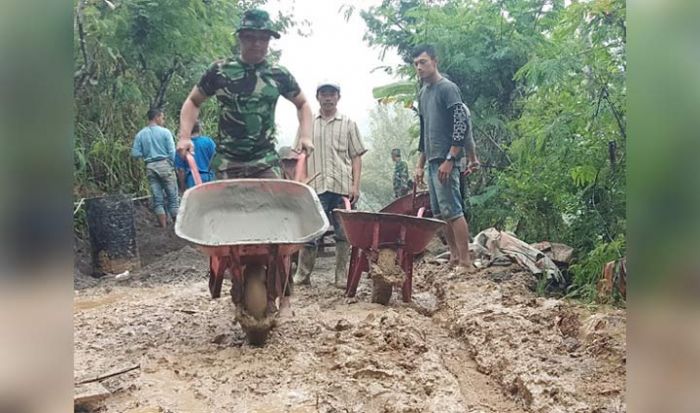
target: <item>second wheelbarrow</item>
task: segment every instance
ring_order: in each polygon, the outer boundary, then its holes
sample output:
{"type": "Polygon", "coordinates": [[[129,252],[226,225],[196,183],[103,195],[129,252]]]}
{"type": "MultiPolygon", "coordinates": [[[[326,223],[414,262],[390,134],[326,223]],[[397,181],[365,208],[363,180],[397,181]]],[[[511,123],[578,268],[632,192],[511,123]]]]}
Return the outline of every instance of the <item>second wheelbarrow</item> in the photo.
{"type": "Polygon", "coordinates": [[[429,191],[417,191],[417,187],[414,182],[412,193],[405,195],[394,200],[379,211],[381,212],[414,216],[433,217],[430,203],[429,191]]]}
{"type": "Polygon", "coordinates": [[[412,281],[414,256],[422,252],[445,223],[441,220],[398,214],[365,212],[337,209],[333,211],[342,226],[348,241],[353,246],[346,288],[346,296],[351,297],[355,296],[359,281],[363,272],[368,272],[373,280],[372,301],[386,305],[390,300],[394,285],[401,288],[403,301],[410,302],[412,293],[412,281]]]}

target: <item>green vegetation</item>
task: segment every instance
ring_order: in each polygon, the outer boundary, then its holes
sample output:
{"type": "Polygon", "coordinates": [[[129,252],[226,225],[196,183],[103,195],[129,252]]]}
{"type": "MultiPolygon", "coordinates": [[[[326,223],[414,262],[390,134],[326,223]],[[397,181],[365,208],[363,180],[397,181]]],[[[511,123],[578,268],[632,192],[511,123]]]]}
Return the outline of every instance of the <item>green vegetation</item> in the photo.
{"type": "Polygon", "coordinates": [[[401,148],[402,159],[407,161],[410,173],[413,173],[417,157],[416,151],[418,131],[414,114],[410,110],[398,105],[378,105],[370,114],[370,132],[366,142],[371,149],[363,156],[361,209],[377,211],[386,205],[394,199],[393,186],[393,180],[394,164],[390,155],[391,148],[401,148]]]}
{"type": "MultiPolygon", "coordinates": [[[[442,1],[384,0],[380,6],[359,12],[370,28],[364,39],[371,45],[384,49],[394,48],[405,59],[406,65],[390,69],[408,79],[414,79],[410,51],[418,43],[432,43],[439,49],[439,70],[458,85],[474,116],[475,137],[480,158],[486,169],[470,179],[473,233],[492,226],[512,231],[526,242],[549,240],[567,243],[576,249],[579,262],[571,267],[571,294],[589,300],[595,299],[595,285],[600,275],[603,261],[619,258],[625,254],[626,215],[625,211],[626,131],[625,44],[626,40],[625,3],[621,0],[572,1],[567,7],[563,0],[442,1]]],[[[410,100],[410,84],[398,82],[375,90],[375,96],[382,102],[410,100]]],[[[350,6],[344,9],[348,15],[356,10],[350,6]]]]}
{"type": "MultiPolygon", "coordinates": [[[[384,0],[381,5],[364,11],[345,6],[344,13],[358,12],[369,26],[364,40],[371,46],[386,50],[393,49],[406,59],[406,65],[384,69],[400,75],[404,80],[373,90],[383,104],[372,113],[371,152],[365,156],[363,205],[375,210],[390,200],[392,166],[388,150],[399,146],[412,169],[414,165],[417,130],[415,116],[406,107],[413,100],[417,87],[410,62],[410,50],[419,43],[434,43],[439,50],[440,70],[458,85],[473,114],[478,153],[485,169],[470,178],[472,232],[492,226],[512,231],[527,243],[546,240],[567,243],[576,249],[578,262],[571,267],[569,294],[593,301],[602,262],[625,256],[626,206],[626,56],[625,2],[621,0],[566,1],[562,0],[384,0]]],[[[74,197],[79,198],[113,192],[147,194],[143,166],[129,157],[133,136],[145,123],[145,112],[151,105],[165,108],[168,127],[175,132],[180,104],[210,62],[236,52],[232,30],[242,10],[265,2],[261,0],[234,2],[223,0],[133,0],[92,2],[75,0],[75,83],[74,197]]],[[[215,125],[216,105],[210,100],[202,110],[203,125],[215,125]]],[[[289,16],[275,16],[284,32],[298,24],[289,16]]]]}
{"type": "MultiPolygon", "coordinates": [[[[230,56],[235,50],[235,37],[231,35],[242,11],[265,2],[256,0],[239,2],[223,0],[137,0],[89,2],[85,0],[75,0],[74,45],[75,65],[74,88],[75,101],[74,182],[74,197],[80,197],[117,192],[147,194],[147,186],[142,164],[131,159],[130,150],[134,135],[146,122],[145,114],[149,107],[162,107],[166,113],[166,126],[175,132],[181,104],[193,86],[212,61],[230,56]]],[[[215,125],[216,107],[214,101],[205,103],[201,116],[204,125],[215,125]]],[[[275,16],[281,31],[285,31],[297,25],[290,16],[275,16]]]]}

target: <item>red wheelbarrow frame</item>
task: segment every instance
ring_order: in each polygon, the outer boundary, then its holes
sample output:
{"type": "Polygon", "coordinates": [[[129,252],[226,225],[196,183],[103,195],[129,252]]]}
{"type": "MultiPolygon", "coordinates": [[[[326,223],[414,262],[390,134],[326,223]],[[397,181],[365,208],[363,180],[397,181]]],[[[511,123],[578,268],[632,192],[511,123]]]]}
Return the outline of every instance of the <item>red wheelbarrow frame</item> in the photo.
{"type": "MultiPolygon", "coordinates": [[[[246,265],[255,264],[261,264],[266,266],[266,284],[268,296],[268,304],[273,303],[276,297],[282,297],[291,279],[291,256],[303,247],[304,243],[259,243],[257,244],[227,245],[215,246],[199,245],[200,249],[210,257],[209,288],[212,298],[219,298],[226,270],[230,272],[233,286],[231,292],[234,303],[239,304],[243,297],[243,271],[246,265]]],[[[306,153],[302,152],[299,156],[294,181],[303,182],[306,178],[306,153]]],[[[198,169],[192,155],[188,153],[186,157],[196,185],[202,184],[198,169]]]]}
{"type": "Polygon", "coordinates": [[[429,191],[425,191],[417,192],[417,186],[414,182],[412,193],[397,198],[379,211],[380,212],[426,217],[433,217],[430,205],[429,191]]]}
{"type": "Polygon", "coordinates": [[[346,210],[334,209],[335,218],[339,220],[352,247],[345,294],[348,297],[354,297],[362,274],[369,271],[371,262],[376,260],[379,249],[390,248],[397,252],[397,263],[402,269],[406,276],[402,289],[402,298],[404,302],[410,302],[412,294],[412,281],[414,257],[423,251],[438,230],[444,225],[444,221],[428,218],[423,218],[424,208],[419,208],[417,216],[412,216],[382,212],[376,213],[355,211],[351,211],[346,201],[346,210]]]}
{"type": "Polygon", "coordinates": [[[231,293],[234,303],[241,303],[243,296],[243,269],[250,264],[261,264],[266,266],[266,284],[268,296],[268,303],[272,303],[278,297],[282,297],[290,281],[291,255],[300,249],[301,245],[261,244],[254,244],[223,247],[214,251],[205,252],[210,256],[209,288],[212,298],[220,298],[222,286],[226,270],[228,269],[231,275],[232,287],[231,293]]]}

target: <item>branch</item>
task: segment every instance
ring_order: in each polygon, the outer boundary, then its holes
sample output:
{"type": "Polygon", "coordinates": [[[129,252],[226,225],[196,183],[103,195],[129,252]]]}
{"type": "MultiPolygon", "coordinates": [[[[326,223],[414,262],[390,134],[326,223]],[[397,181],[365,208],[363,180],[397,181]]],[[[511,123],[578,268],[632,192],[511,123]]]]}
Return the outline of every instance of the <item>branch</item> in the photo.
{"type": "Polygon", "coordinates": [[[148,69],[147,61],[146,61],[145,57],[142,52],[139,52],[138,55],[138,59],[142,66],[142,70],[147,71],[148,69]]]}
{"type": "Polygon", "coordinates": [[[594,114],[591,120],[592,121],[596,119],[599,113],[600,107],[606,91],[606,86],[603,86],[600,91],[596,105],[596,109],[594,114]]]}
{"type": "Polygon", "coordinates": [[[624,139],[626,140],[626,131],[625,127],[622,122],[621,115],[616,109],[612,102],[610,101],[609,96],[606,89],[604,94],[603,96],[606,101],[607,101],[616,120],[618,127],[623,138],[624,139]]]}
{"type": "Polygon", "coordinates": [[[85,0],[80,0],[77,6],[76,15],[76,21],[78,29],[79,41],[80,47],[84,61],[83,65],[80,69],[74,76],[75,82],[78,89],[82,87],[92,65],[87,52],[86,47],[85,33],[82,21],[82,11],[85,5],[85,0]]]}
{"type": "Polygon", "coordinates": [[[394,19],[389,16],[387,16],[389,21],[399,29],[400,29],[400,31],[408,35],[413,35],[413,33],[405,27],[399,21],[394,19]]]}
{"type": "Polygon", "coordinates": [[[533,31],[537,31],[537,25],[540,17],[544,11],[544,8],[547,3],[547,0],[543,0],[539,8],[534,17],[533,27],[533,31]]]}
{"type": "Polygon", "coordinates": [[[477,130],[491,142],[505,157],[508,162],[509,165],[512,164],[512,160],[509,157],[506,151],[485,131],[481,128],[477,126],[474,126],[477,130]]]}
{"type": "Polygon", "coordinates": [[[160,77],[160,85],[157,93],[151,107],[161,107],[164,102],[164,97],[170,82],[175,71],[179,63],[177,56],[173,61],[172,66],[165,71],[160,77]]]}
{"type": "Polygon", "coordinates": [[[129,372],[140,368],[140,363],[132,366],[107,374],[95,377],[95,378],[85,380],[75,383],[78,385],[83,384],[100,381],[109,378],[129,372]]]}
{"type": "Polygon", "coordinates": [[[80,0],[77,6],[76,16],[76,20],[78,27],[79,38],[79,42],[84,61],[84,65],[89,66],[90,61],[87,53],[85,43],[86,45],[85,37],[85,33],[82,21],[82,11],[85,5],[85,0],[80,0]]]}

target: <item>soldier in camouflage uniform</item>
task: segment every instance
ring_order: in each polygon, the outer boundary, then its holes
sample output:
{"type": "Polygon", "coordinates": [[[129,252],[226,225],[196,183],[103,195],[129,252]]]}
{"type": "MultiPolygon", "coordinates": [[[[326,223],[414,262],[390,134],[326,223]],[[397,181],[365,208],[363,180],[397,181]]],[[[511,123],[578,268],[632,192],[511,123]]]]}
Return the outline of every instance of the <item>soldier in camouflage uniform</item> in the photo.
{"type": "MultiPolygon", "coordinates": [[[[280,158],[275,148],[275,109],[278,98],[282,96],[295,105],[299,121],[299,147],[310,153],[314,150],[311,138],[312,116],[310,106],[295,79],[286,68],[266,61],[270,37],[280,38],[280,34],[274,29],[267,12],[255,9],[246,11],[236,32],[241,55],[212,63],[185,100],[181,109],[178,151],[181,157],[194,150],[190,134],[195,121],[199,118],[200,107],[209,97],[216,96],[220,106],[218,129],[217,154],[212,161],[211,168],[218,178],[281,178],[280,158]]],[[[289,287],[280,306],[280,310],[289,310],[289,287]]]]}
{"type": "Polygon", "coordinates": [[[402,160],[400,149],[396,148],[391,151],[392,160],[393,160],[395,164],[393,180],[393,187],[395,198],[398,198],[409,193],[411,185],[410,181],[407,162],[402,160]]]}
{"type": "Polygon", "coordinates": [[[211,165],[218,178],[281,178],[279,157],[275,147],[275,109],[278,98],[282,96],[295,105],[300,123],[299,130],[300,146],[309,153],[313,150],[311,135],[312,116],[309,104],[295,79],[286,68],[266,61],[270,37],[280,38],[280,34],[274,30],[267,12],[256,9],[246,11],[239,27],[236,31],[241,55],[213,63],[192,90],[182,106],[180,120],[180,135],[177,149],[181,156],[193,149],[190,132],[198,116],[201,105],[211,96],[215,96],[220,104],[217,150],[217,154],[211,165]]]}

